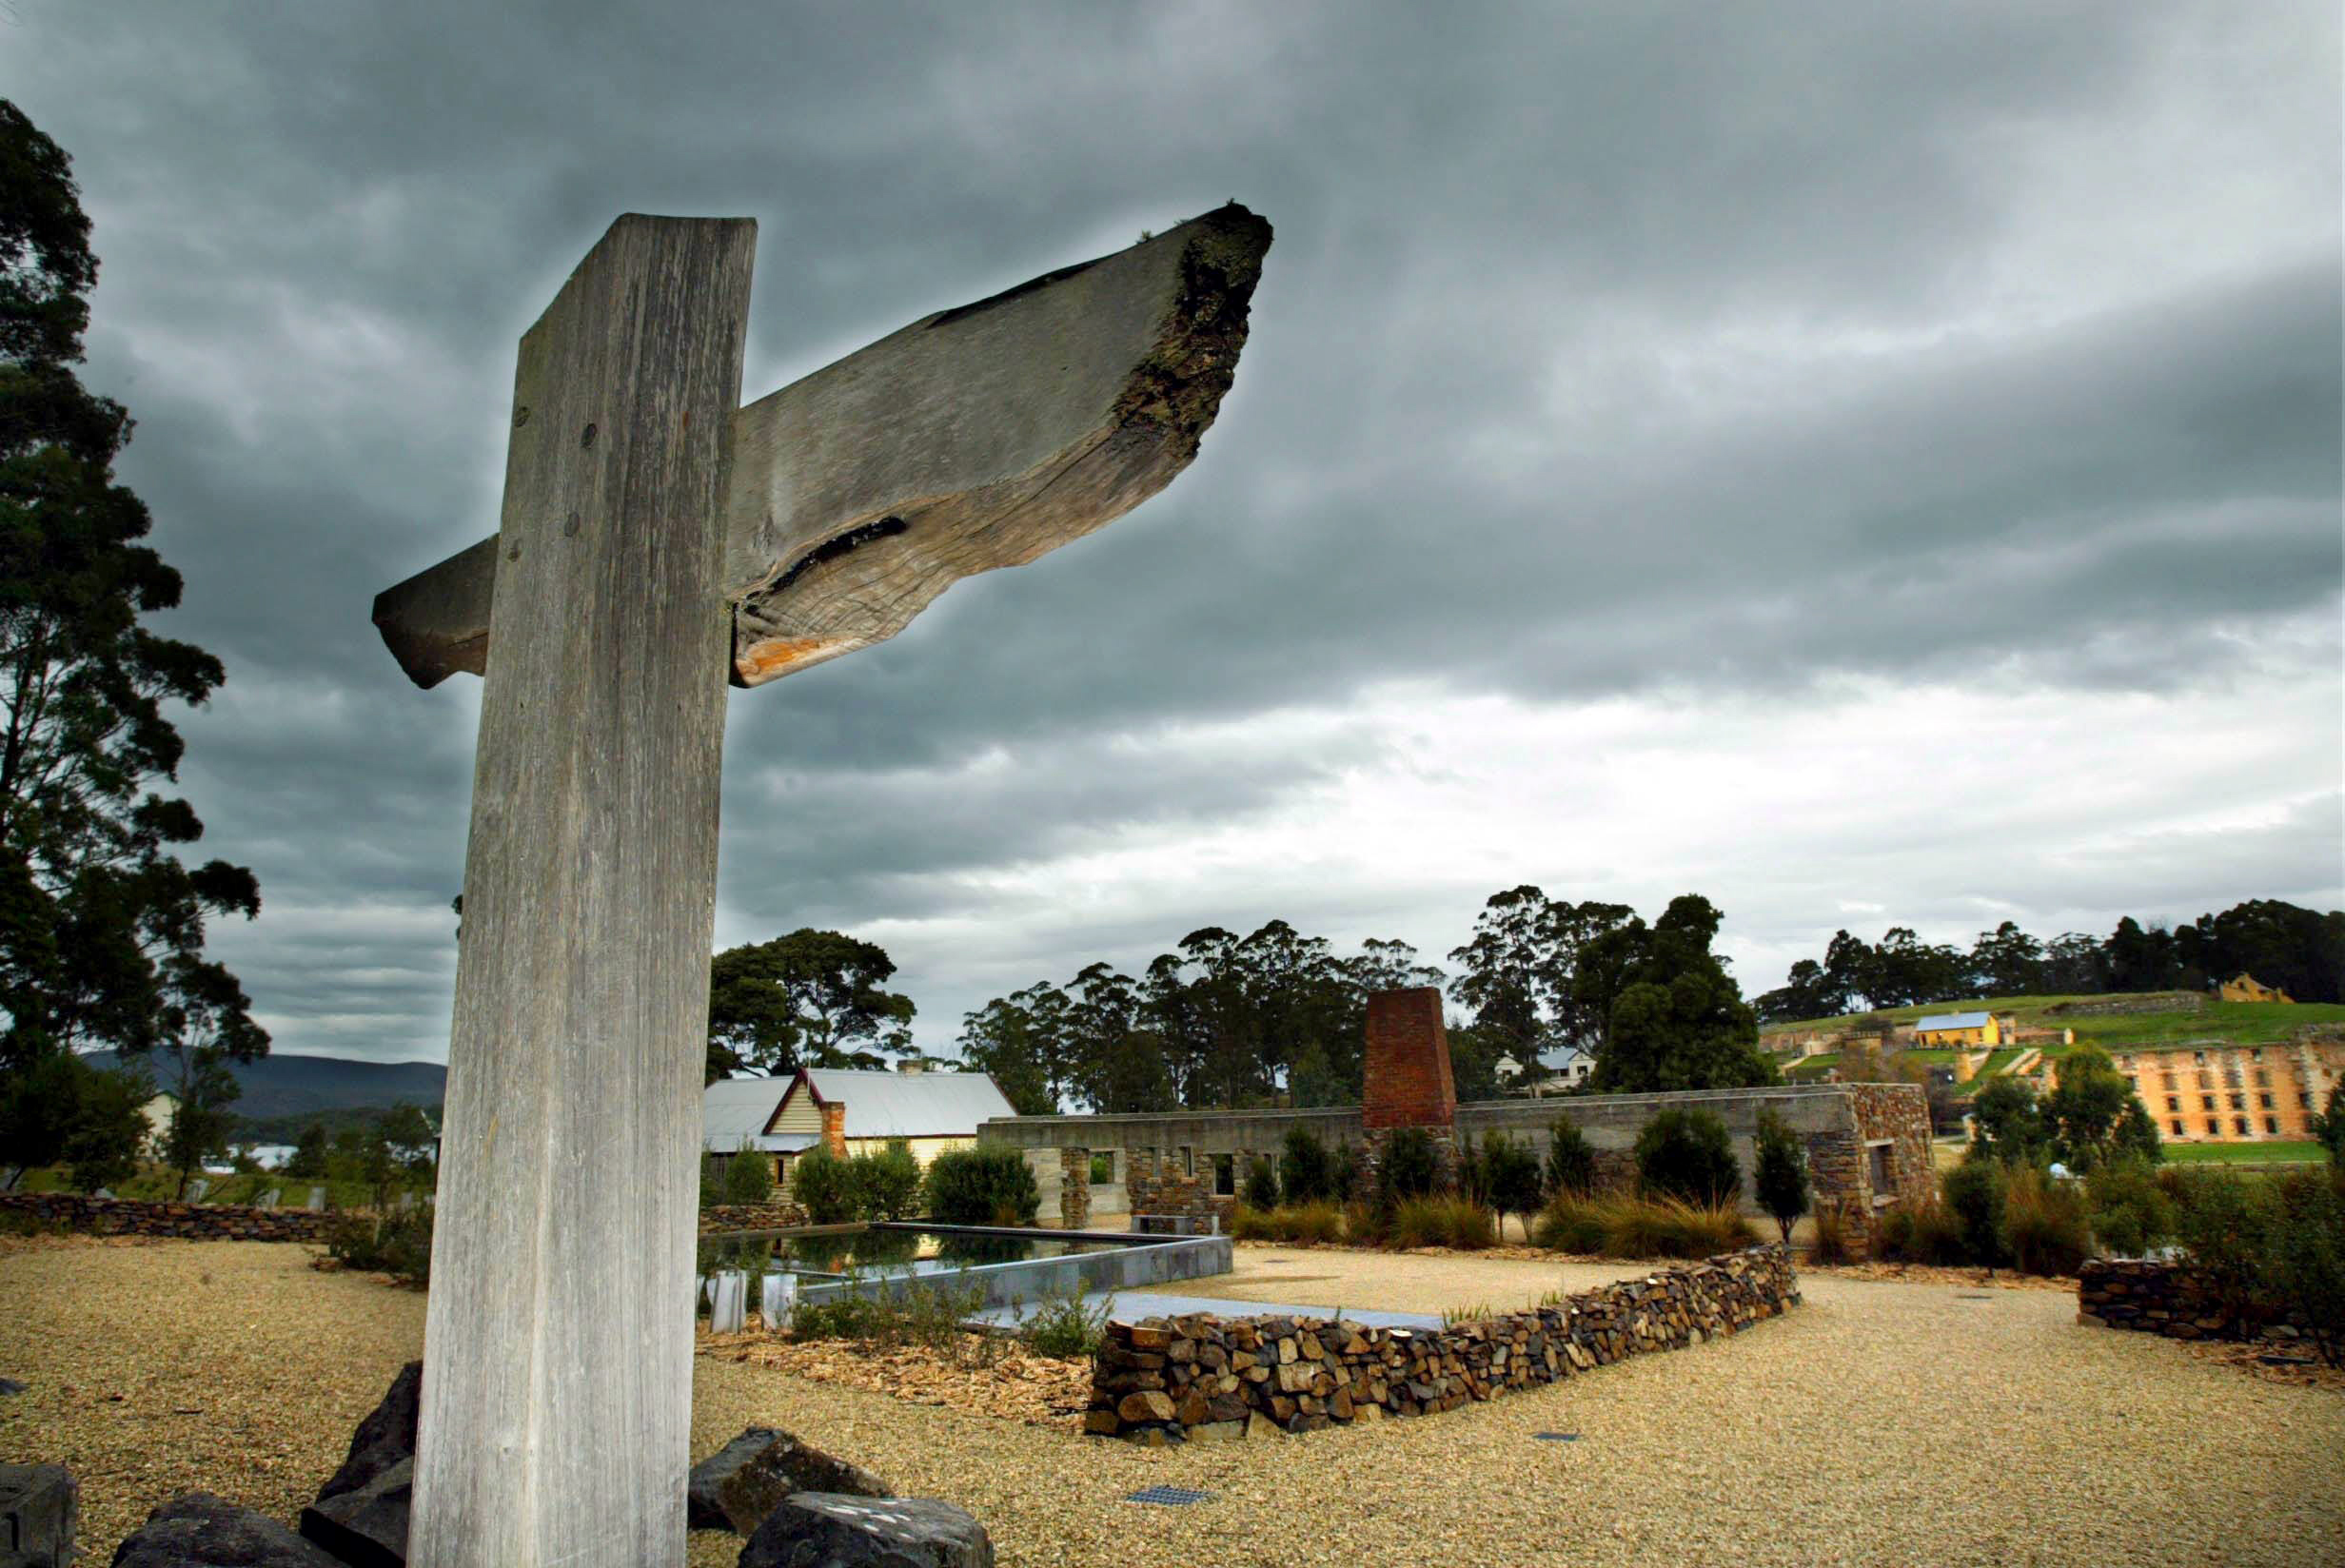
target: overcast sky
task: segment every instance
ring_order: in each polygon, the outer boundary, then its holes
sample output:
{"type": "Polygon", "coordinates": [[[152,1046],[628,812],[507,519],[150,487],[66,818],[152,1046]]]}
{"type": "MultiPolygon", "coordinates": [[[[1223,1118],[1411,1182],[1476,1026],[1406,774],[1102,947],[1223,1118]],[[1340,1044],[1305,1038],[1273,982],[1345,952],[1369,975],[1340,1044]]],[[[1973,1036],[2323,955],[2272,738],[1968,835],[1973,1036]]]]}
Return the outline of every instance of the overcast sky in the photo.
{"type": "Polygon", "coordinates": [[[1723,944],[1750,993],[1844,927],[1961,942],[2008,917],[2045,936],[2134,915],[2181,921],[2251,896],[2345,905],[2345,527],[2340,526],[2340,42],[2335,3],[1981,5],[642,5],[0,3],[0,88],[72,155],[102,263],[87,378],[140,421],[119,472],[148,501],[187,598],[160,626],[223,657],[227,684],[182,725],[205,853],[254,868],[265,911],[214,932],[282,1051],[444,1060],[479,682],[413,690],[367,621],[373,593],[495,529],[516,339],[618,212],[750,215],[761,225],[744,397],[757,397],[892,329],[1238,198],[1276,225],[1237,382],[1192,468],[1139,511],[1035,565],[961,582],[897,640],[730,699],[719,945],[832,926],[885,945],[935,1051],[985,999],[1103,958],[1136,967],[1204,924],[1457,946],[1488,893],[1520,883],[1657,909],[1695,890],[1726,911],[1723,944]]]}

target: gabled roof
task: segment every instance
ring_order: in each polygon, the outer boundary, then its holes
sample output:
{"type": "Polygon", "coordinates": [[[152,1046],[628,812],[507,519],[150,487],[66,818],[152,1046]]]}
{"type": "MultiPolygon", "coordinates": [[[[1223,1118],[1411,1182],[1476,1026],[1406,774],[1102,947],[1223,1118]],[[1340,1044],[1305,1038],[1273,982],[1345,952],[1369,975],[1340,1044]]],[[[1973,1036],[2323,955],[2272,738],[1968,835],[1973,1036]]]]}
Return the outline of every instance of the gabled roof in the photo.
{"type": "Polygon", "coordinates": [[[1984,1010],[1926,1015],[1918,1020],[1915,1029],[1919,1031],[1977,1029],[1983,1028],[1990,1022],[1991,1014],[1984,1010]]]}
{"type": "MultiPolygon", "coordinates": [[[[851,1139],[939,1136],[973,1136],[984,1120],[1016,1114],[988,1073],[925,1071],[915,1073],[873,1070],[803,1068],[788,1088],[795,1094],[798,1082],[805,1083],[817,1104],[843,1102],[846,1108],[844,1136],[851,1139]]],[[[781,1099],[776,1099],[772,1114],[778,1114],[781,1099]]]]}
{"type": "Polygon", "coordinates": [[[763,1133],[793,1080],[769,1078],[742,1078],[717,1081],[705,1087],[703,1102],[703,1149],[730,1153],[746,1144],[761,1147],[763,1133]]]}

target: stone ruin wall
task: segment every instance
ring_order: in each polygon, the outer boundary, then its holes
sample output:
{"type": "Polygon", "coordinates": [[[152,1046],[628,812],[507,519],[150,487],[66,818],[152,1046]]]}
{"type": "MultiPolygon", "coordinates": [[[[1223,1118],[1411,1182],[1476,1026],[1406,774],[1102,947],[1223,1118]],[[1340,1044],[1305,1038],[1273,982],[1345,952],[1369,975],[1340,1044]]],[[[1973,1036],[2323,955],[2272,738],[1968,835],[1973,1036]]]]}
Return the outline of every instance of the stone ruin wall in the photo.
{"type": "Polygon", "coordinates": [[[1231,1155],[1237,1189],[1255,1157],[1277,1159],[1289,1130],[1306,1127],[1330,1147],[1347,1144],[1360,1154],[1364,1176],[1372,1182],[1383,1146],[1399,1127],[1422,1127],[1452,1168],[1461,1145],[1500,1132],[1523,1140],[1543,1159],[1555,1120],[1568,1116],[1592,1146],[1600,1180],[1616,1187],[1634,1183],[1633,1142],[1647,1120],[1664,1108],[1700,1108],[1724,1120],[1744,1174],[1743,1207],[1755,1216],[1755,1136],[1759,1110],[1770,1107],[1804,1141],[1819,1209],[1836,1212],[1852,1250],[1869,1253],[1878,1211],[1902,1198],[1934,1190],[1927,1102],[1921,1088],[1909,1084],[1855,1084],[1456,1103],[1438,991],[1427,989],[1377,993],[1370,1008],[1365,1103],[1359,1107],[996,1118],[980,1128],[980,1140],[1019,1148],[1034,1168],[1046,1203],[1056,1194],[1061,1225],[1082,1229],[1090,1221],[1089,1162],[1094,1150],[1117,1150],[1132,1213],[1214,1219],[1226,1230],[1239,1197],[1214,1193],[1214,1157],[1231,1155]]]}
{"type": "Polygon", "coordinates": [[[324,1243],[334,1216],[307,1210],[101,1198],[70,1193],[0,1194],[0,1213],[25,1214],[39,1222],[85,1232],[205,1240],[324,1243]]]}
{"type": "Polygon", "coordinates": [[[1194,1440],[1233,1439],[1267,1430],[1297,1433],[1354,1422],[1443,1412],[1521,1388],[1542,1386],[1638,1354],[1685,1348],[1746,1328],[1800,1303],[1797,1280],[1785,1248],[1770,1245],[1572,1295],[1563,1304],[1421,1330],[1374,1327],[1335,1320],[1195,1315],[1112,1323],[1095,1365],[1085,1431],[1156,1446],[1194,1440]]]}
{"type": "Polygon", "coordinates": [[[2126,996],[2097,1000],[2082,1000],[2054,1005],[2043,1009],[2042,1016],[2067,1018],[2090,1016],[2125,1016],[2155,1013],[2204,1011],[2206,995],[2196,991],[2175,991],[2126,996]]]}

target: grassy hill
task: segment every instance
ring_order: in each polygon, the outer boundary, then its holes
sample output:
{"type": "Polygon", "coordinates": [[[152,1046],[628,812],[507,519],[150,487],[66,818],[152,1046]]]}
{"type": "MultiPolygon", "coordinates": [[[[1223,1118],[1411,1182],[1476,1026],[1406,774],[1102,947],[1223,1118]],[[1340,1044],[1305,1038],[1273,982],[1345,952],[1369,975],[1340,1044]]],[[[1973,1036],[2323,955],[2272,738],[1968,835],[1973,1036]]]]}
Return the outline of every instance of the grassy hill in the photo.
{"type": "MultiPolygon", "coordinates": [[[[1980,1010],[2013,1014],[2021,1027],[2072,1028],[2079,1044],[2093,1044],[2104,1049],[2204,1041],[2255,1045],[2282,1043],[2307,1025],[2332,1025],[2345,1030],[2345,1004],[2233,1003],[2208,998],[2201,1009],[2120,1015],[2047,1015],[2059,1004],[2121,1000],[2122,994],[2094,996],[2020,996],[1882,1009],[1881,1015],[1907,1024],[1928,1014],[1949,1011],[1980,1010]]],[[[1844,1014],[1834,1017],[1763,1026],[1761,1042],[1764,1049],[1771,1035],[1844,1028],[1864,1014],[1844,1014]]],[[[2048,1055],[2060,1055],[2061,1046],[2044,1046],[2048,1055]]]]}

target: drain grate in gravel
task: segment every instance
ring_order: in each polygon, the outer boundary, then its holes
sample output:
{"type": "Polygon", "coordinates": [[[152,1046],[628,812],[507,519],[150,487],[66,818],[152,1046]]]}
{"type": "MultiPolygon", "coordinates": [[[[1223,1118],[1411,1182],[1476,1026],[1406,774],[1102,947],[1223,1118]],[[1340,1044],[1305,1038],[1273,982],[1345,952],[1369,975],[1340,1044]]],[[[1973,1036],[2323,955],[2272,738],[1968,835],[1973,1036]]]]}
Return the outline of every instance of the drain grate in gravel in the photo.
{"type": "Polygon", "coordinates": [[[1125,1500],[1135,1503],[1169,1506],[1186,1506],[1211,1499],[1212,1493],[1196,1489],[1167,1485],[1153,1485],[1128,1495],[1125,1500]]]}
{"type": "Polygon", "coordinates": [[[1540,1432],[1533,1434],[1535,1440],[1556,1441],[1578,1441],[1581,1434],[1558,1432],[1540,1432]]]}

